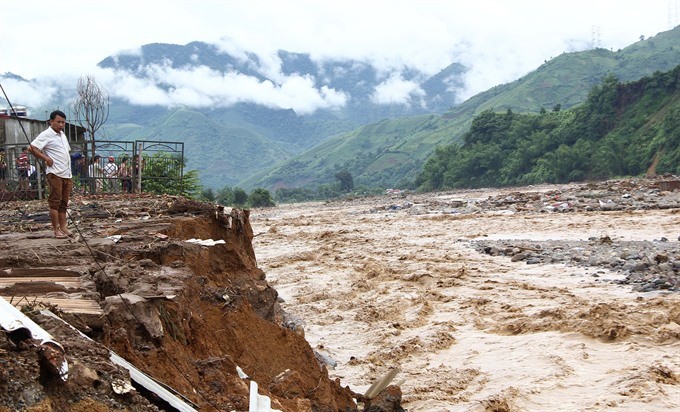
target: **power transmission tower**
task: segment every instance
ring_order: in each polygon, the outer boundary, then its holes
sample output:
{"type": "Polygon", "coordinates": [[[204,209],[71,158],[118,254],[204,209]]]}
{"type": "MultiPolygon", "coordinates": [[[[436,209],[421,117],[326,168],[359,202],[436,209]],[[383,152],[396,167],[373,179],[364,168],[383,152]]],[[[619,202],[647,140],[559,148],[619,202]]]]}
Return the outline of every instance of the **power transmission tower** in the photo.
{"type": "Polygon", "coordinates": [[[598,26],[592,26],[591,33],[591,44],[593,48],[598,49],[596,48],[601,48],[601,44],[600,27],[598,26]]]}
{"type": "Polygon", "coordinates": [[[675,28],[679,23],[679,18],[680,0],[668,0],[668,21],[669,29],[675,28]]]}

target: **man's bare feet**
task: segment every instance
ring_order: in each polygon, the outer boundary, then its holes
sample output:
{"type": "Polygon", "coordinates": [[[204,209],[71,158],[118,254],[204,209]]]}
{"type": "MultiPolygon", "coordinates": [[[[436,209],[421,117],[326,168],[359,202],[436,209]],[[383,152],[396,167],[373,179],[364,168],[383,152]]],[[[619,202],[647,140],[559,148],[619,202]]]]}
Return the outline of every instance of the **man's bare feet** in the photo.
{"type": "Polygon", "coordinates": [[[69,236],[62,232],[57,230],[58,231],[54,231],[54,238],[59,239],[65,239],[69,237],[69,236]]]}
{"type": "Polygon", "coordinates": [[[61,233],[62,233],[68,237],[72,237],[74,236],[72,232],[67,229],[62,228],[61,230],[60,228],[61,233]]]}

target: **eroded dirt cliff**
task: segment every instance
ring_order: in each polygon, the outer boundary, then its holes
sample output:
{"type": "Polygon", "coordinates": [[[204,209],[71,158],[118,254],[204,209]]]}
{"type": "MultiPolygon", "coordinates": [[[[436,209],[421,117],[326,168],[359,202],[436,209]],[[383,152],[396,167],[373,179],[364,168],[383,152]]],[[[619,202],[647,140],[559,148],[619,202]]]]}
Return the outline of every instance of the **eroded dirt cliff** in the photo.
{"type": "Polygon", "coordinates": [[[174,197],[101,197],[76,200],[70,212],[76,237],[68,240],[51,238],[45,202],[7,202],[1,213],[0,254],[0,294],[17,305],[63,346],[70,373],[65,383],[42,366],[38,341],[7,332],[0,335],[0,411],[89,411],[156,410],[164,404],[138,386],[133,390],[125,389],[130,380],[128,372],[110,361],[110,351],[114,351],[139,369],[172,388],[201,410],[248,410],[249,380],[258,382],[261,394],[271,397],[273,408],[289,411],[311,410],[324,411],[357,410],[350,389],[329,378],[326,367],[316,359],[314,351],[279,306],[276,291],[267,283],[264,272],[258,268],[251,242],[253,237],[248,211],[211,206],[174,197]],[[39,310],[49,308],[77,330],[39,310]],[[209,246],[186,241],[193,239],[225,241],[209,246]],[[239,377],[239,368],[248,378],[239,377]]]}

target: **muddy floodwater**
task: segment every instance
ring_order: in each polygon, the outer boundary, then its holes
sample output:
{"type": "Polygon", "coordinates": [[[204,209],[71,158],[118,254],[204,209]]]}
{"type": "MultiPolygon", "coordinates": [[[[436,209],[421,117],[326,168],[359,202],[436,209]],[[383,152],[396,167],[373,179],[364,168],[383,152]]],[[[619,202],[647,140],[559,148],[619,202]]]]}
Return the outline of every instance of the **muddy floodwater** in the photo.
{"type": "Polygon", "coordinates": [[[381,196],[353,201],[286,205],[252,211],[253,241],[258,265],[284,301],[283,307],[303,327],[306,339],[327,363],[330,375],[360,393],[391,368],[400,368],[394,382],[402,387],[404,408],[410,411],[657,411],[680,410],[680,295],[676,283],[680,266],[680,210],[676,192],[670,193],[628,185],[597,199],[598,190],[555,186],[488,191],[478,190],[423,195],[381,196]],[[636,242],[646,245],[650,265],[642,266],[628,259],[643,252],[630,250],[636,242]],[[560,258],[531,260],[532,251],[551,249],[560,258]],[[520,259],[492,250],[513,249],[520,259]],[[652,196],[658,207],[649,207],[646,195],[652,196]],[[489,246],[478,242],[499,242],[489,246]]]}

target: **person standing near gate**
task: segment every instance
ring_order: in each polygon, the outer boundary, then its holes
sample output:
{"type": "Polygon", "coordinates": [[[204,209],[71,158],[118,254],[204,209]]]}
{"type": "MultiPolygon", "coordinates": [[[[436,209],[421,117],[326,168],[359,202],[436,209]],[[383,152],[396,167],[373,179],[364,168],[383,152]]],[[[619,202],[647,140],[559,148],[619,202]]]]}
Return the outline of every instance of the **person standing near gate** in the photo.
{"type": "Polygon", "coordinates": [[[115,162],[115,156],[108,156],[108,163],[104,167],[104,172],[106,179],[107,177],[106,184],[107,182],[108,191],[112,193],[118,193],[118,179],[119,169],[115,162]]]}
{"type": "Polygon", "coordinates": [[[93,182],[92,190],[93,190],[92,194],[96,193],[100,193],[103,189],[103,178],[102,180],[103,173],[103,169],[100,164],[101,155],[95,153],[94,158],[90,159],[90,164],[88,167],[88,174],[90,178],[91,182],[93,182]]]}
{"type": "Polygon", "coordinates": [[[73,235],[68,229],[66,212],[73,184],[70,157],[70,146],[64,131],[66,116],[61,110],[55,110],[50,114],[49,127],[37,136],[30,145],[30,150],[34,156],[45,161],[46,166],[45,171],[50,190],[48,200],[50,220],[54,231],[54,238],[63,239],[73,235]]]}
{"type": "Polygon", "coordinates": [[[132,188],[131,169],[128,163],[128,159],[126,155],[125,155],[120,158],[120,162],[119,169],[118,173],[120,177],[122,185],[122,191],[125,193],[132,193],[132,188]]]}
{"type": "Polygon", "coordinates": [[[29,147],[24,147],[19,155],[16,159],[16,163],[19,182],[19,190],[28,190],[29,186],[29,182],[28,182],[30,163],[28,156],[29,147]]]}
{"type": "Polygon", "coordinates": [[[7,165],[5,159],[5,153],[4,151],[0,151],[0,191],[5,191],[6,189],[6,175],[7,165]]]}

